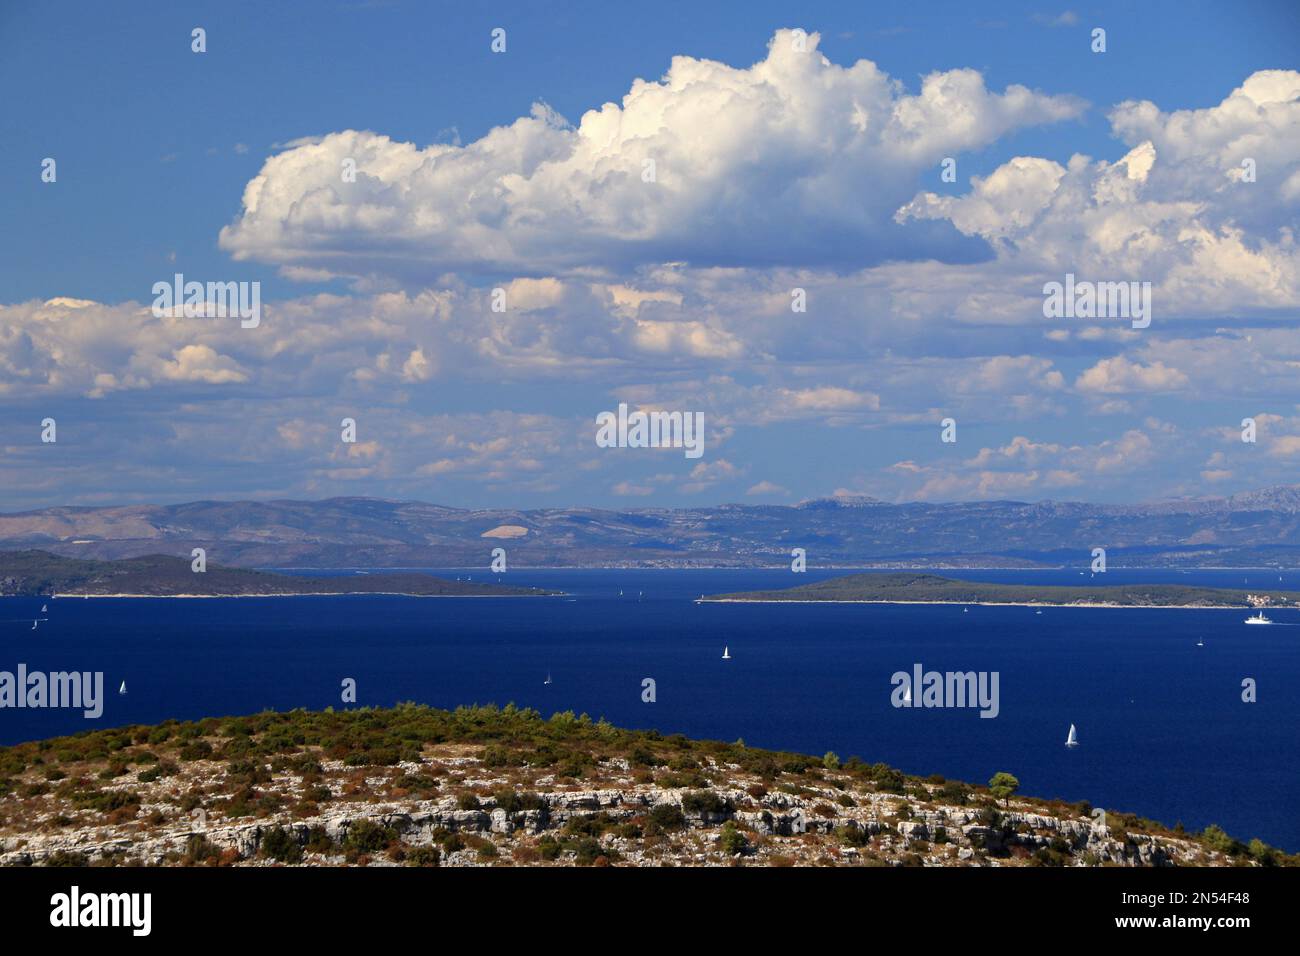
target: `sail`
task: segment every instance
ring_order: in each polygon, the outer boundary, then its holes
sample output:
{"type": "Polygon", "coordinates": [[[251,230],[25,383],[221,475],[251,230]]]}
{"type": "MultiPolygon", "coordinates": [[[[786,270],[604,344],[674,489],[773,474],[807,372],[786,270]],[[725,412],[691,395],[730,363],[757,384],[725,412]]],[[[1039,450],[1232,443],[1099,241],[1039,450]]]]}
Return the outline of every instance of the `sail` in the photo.
{"type": "Polygon", "coordinates": [[[1077,736],[1075,724],[1071,724],[1066,742],[1067,746],[1072,746],[1077,744],[1077,736]]]}

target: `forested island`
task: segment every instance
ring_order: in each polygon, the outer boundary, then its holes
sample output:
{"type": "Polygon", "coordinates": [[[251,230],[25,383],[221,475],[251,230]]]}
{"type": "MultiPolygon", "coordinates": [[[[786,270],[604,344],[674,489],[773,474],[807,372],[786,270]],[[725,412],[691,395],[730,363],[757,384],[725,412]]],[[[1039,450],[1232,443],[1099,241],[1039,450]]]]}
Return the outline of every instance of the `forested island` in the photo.
{"type": "Polygon", "coordinates": [[[1226,589],[1164,584],[1135,584],[1064,586],[1014,585],[953,579],[929,574],[907,572],[903,573],[864,573],[848,575],[784,589],[729,593],[700,598],[704,602],[826,602],[988,604],[1040,606],[1232,608],[1300,607],[1300,592],[1226,589]]]}
{"type": "Polygon", "coordinates": [[[0,552],[0,596],[119,597],[233,597],[366,594],[396,594],[414,596],[477,597],[498,596],[542,596],[554,593],[539,589],[469,581],[451,581],[420,572],[374,573],[328,576],[291,575],[208,564],[203,572],[194,571],[190,560],[163,554],[109,561],[67,558],[37,550],[0,552]]]}

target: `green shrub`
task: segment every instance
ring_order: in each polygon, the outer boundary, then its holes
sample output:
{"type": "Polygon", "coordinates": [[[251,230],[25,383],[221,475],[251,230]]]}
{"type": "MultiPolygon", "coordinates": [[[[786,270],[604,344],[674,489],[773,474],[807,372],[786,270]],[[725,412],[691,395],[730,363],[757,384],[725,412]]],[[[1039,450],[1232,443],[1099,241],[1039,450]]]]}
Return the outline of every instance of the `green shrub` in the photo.
{"type": "Polygon", "coordinates": [[[395,781],[395,786],[404,789],[421,793],[426,793],[437,789],[439,784],[436,779],[426,774],[404,774],[395,781]]]}
{"type": "Polygon", "coordinates": [[[203,864],[213,859],[219,859],[221,852],[216,846],[209,842],[205,836],[196,834],[188,838],[183,857],[183,862],[190,866],[203,864]]]}
{"type": "Polygon", "coordinates": [[[344,757],[344,764],[350,767],[373,766],[391,766],[402,762],[402,755],[396,747],[382,747],[371,750],[353,752],[344,757]]]}
{"type": "Polygon", "coordinates": [[[1238,841],[1232,838],[1218,826],[1213,824],[1205,828],[1201,835],[1202,841],[1213,850],[1230,855],[1240,855],[1246,852],[1246,847],[1238,841]]]}
{"type": "Polygon", "coordinates": [[[563,851],[574,853],[578,866],[590,866],[601,856],[608,858],[613,855],[613,851],[604,849],[596,839],[587,837],[562,840],[561,847],[563,851]]]}
{"type": "Polygon", "coordinates": [[[883,769],[873,773],[872,778],[878,791],[888,793],[901,794],[905,793],[905,778],[900,771],[878,764],[877,767],[883,767],[883,769]]]}
{"type": "Polygon", "coordinates": [[[334,842],[323,827],[314,826],[309,829],[304,850],[327,855],[335,850],[334,842]]]}
{"type": "Polygon", "coordinates": [[[408,849],[404,863],[409,866],[426,867],[439,867],[441,860],[441,855],[438,849],[432,846],[418,846],[408,849]]]}
{"type": "Polygon", "coordinates": [[[266,856],[279,862],[291,864],[301,862],[303,855],[302,849],[292,832],[282,827],[277,826],[263,834],[259,850],[266,856]]]}
{"type": "Polygon", "coordinates": [[[840,840],[847,845],[857,847],[867,846],[871,840],[871,834],[864,828],[846,825],[839,828],[836,833],[840,840]]]}
{"type": "Polygon", "coordinates": [[[605,812],[596,814],[574,817],[569,820],[564,829],[565,835],[581,835],[598,837],[608,830],[615,829],[619,824],[605,812]]]}
{"type": "Polygon", "coordinates": [[[942,802],[960,805],[965,805],[969,798],[969,789],[963,784],[957,781],[948,781],[939,788],[937,795],[942,802]]]}
{"type": "Polygon", "coordinates": [[[108,813],[130,806],[138,806],[141,802],[141,797],[139,793],[132,791],[83,791],[72,793],[72,801],[77,808],[94,810],[103,813],[108,813]]]}
{"type": "Polygon", "coordinates": [[[213,752],[212,746],[206,740],[198,739],[184,745],[180,750],[179,755],[179,759],[187,762],[205,759],[211,756],[213,752]]]}
{"type": "Polygon", "coordinates": [[[444,828],[440,828],[434,831],[433,837],[434,841],[440,843],[445,853],[453,853],[464,849],[466,845],[464,838],[458,833],[444,828]]]}
{"type": "Polygon", "coordinates": [[[720,842],[723,852],[732,856],[736,854],[746,852],[749,846],[747,838],[738,830],[733,821],[727,821],[722,828],[720,842]]]}
{"type": "Polygon", "coordinates": [[[729,808],[728,802],[711,790],[702,790],[684,794],[682,800],[682,809],[685,813],[708,814],[717,814],[726,812],[729,808]]]}
{"type": "Polygon", "coordinates": [[[671,804],[659,804],[649,811],[645,832],[649,835],[654,835],[679,830],[685,828],[687,821],[680,808],[671,804]]]}
{"type": "Polygon", "coordinates": [[[1254,860],[1264,866],[1275,866],[1278,860],[1278,851],[1257,838],[1249,842],[1247,851],[1254,860]]]}
{"type": "Polygon", "coordinates": [[[641,745],[634,745],[628,753],[628,761],[631,766],[651,767],[663,764],[649,748],[641,745]]]}
{"type": "Polygon", "coordinates": [[[498,791],[494,795],[494,800],[497,807],[504,810],[508,813],[513,814],[523,809],[523,799],[522,795],[511,789],[503,789],[498,791]]]}
{"type": "Polygon", "coordinates": [[[390,844],[398,835],[392,827],[384,826],[367,819],[358,819],[351,823],[342,842],[344,850],[359,854],[364,853],[368,854],[378,852],[390,844]]]}

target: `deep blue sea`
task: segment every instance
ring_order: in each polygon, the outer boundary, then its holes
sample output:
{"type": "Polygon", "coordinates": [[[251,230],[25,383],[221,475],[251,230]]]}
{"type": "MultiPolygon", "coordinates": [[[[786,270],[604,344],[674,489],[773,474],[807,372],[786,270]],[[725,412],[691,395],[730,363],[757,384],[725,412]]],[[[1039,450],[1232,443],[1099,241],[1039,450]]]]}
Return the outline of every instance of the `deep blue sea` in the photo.
{"type": "MultiPolygon", "coordinates": [[[[375,596],[247,599],[63,599],[49,602],[48,622],[30,630],[40,599],[0,599],[0,670],[103,670],[108,688],[104,717],[93,722],[69,710],[0,709],[0,744],[99,727],[275,709],[340,707],[341,680],[356,679],[360,704],[385,705],[407,699],[439,706],[508,701],[550,712],[569,709],[623,725],[820,754],[830,750],[918,773],[982,782],[1001,769],[1013,772],[1027,795],[1080,800],[1198,829],[1215,822],[1240,839],[1256,837],[1293,852],[1300,848],[1300,611],[1272,611],[1273,627],[1245,627],[1243,611],[1081,609],[871,605],[696,605],[700,594],[793,585],[847,572],[562,570],[510,570],[504,582],[565,590],[568,597],[536,599],[425,599],[375,596]],[[975,709],[894,709],[889,675],[919,662],[928,670],[1000,672],[1000,716],[982,720],[975,709]],[[1242,703],[1240,682],[1250,676],[1258,683],[1258,703],[1242,703]],[[656,680],[657,702],[642,703],[641,681],[656,680]],[[1077,724],[1080,747],[1063,747],[1069,724],[1077,724]]],[[[1147,572],[1111,569],[1104,583],[1143,581],[1300,589],[1300,572],[1250,571],[1147,572]]],[[[1022,583],[1087,583],[1076,571],[961,572],[952,576],[1022,583]]],[[[435,572],[487,581],[491,575],[479,569],[435,572]]]]}

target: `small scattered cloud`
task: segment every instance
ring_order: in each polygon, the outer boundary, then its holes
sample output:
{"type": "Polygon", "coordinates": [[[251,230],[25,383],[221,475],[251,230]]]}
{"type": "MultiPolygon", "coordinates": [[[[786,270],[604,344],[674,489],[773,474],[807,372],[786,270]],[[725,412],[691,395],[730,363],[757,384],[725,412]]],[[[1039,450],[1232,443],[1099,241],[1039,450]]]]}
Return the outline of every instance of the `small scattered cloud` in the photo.
{"type": "Polygon", "coordinates": [[[1080,22],[1079,15],[1070,9],[1057,14],[1034,13],[1031,17],[1033,22],[1050,27],[1076,27],[1080,22]]]}

